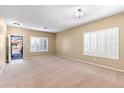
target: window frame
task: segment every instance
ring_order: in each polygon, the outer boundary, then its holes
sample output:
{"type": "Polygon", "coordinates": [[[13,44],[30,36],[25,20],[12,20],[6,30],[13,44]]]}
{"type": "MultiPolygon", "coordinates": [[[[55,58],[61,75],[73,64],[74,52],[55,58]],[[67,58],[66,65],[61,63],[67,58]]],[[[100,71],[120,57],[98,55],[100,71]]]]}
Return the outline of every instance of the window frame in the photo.
{"type": "Polygon", "coordinates": [[[43,37],[35,36],[31,36],[30,39],[30,52],[48,52],[48,46],[49,48],[48,43],[48,37],[43,37]],[[46,50],[35,50],[31,49],[31,38],[36,38],[34,39],[38,38],[41,39],[46,40],[46,44],[47,46],[46,50]]]}
{"type": "MultiPolygon", "coordinates": [[[[120,30],[119,27],[111,27],[112,28],[102,29],[97,31],[90,31],[90,32],[85,32],[83,33],[83,54],[84,56],[90,56],[90,57],[106,58],[107,59],[119,60],[119,54],[120,52],[119,52],[120,49],[119,48],[120,48],[120,43],[119,43],[120,41],[119,40],[120,39],[120,30]],[[117,31],[117,40],[116,41],[117,41],[117,46],[116,47],[117,47],[116,53],[117,55],[114,56],[114,55],[111,54],[111,55],[104,55],[104,56],[101,56],[101,54],[100,55],[98,49],[97,49],[97,53],[96,54],[92,54],[92,53],[87,54],[85,53],[86,50],[85,50],[86,48],[85,48],[85,44],[84,44],[86,42],[85,39],[84,40],[85,36],[84,35],[88,33],[100,33],[100,32],[108,32],[109,30],[114,29],[117,31]],[[108,31],[107,31],[108,30],[108,31]]],[[[99,44],[97,39],[97,45],[99,44]]],[[[90,41],[90,44],[91,44],[91,41],[90,41]]],[[[92,46],[90,45],[90,47],[92,46]]],[[[91,37],[90,37],[91,38],[91,37]]],[[[98,37],[97,37],[98,38],[98,37]]],[[[107,40],[107,39],[106,39],[107,40]]],[[[106,46],[106,45],[105,46],[106,46]]]]}

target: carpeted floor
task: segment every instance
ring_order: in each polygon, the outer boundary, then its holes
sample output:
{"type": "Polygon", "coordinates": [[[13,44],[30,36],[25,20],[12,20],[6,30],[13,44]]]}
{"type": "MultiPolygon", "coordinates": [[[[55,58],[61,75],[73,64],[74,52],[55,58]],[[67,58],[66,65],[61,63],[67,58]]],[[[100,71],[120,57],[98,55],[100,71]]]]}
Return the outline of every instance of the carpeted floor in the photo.
{"type": "Polygon", "coordinates": [[[25,88],[29,87],[46,88],[77,88],[90,87],[88,88],[97,87],[106,87],[104,88],[113,87],[124,87],[124,73],[112,70],[105,68],[100,67],[92,65],[86,63],[82,63],[77,61],[66,59],[60,57],[54,56],[44,56],[42,57],[37,57],[26,60],[22,63],[8,64],[2,74],[0,74],[0,87],[14,87],[12,88],[19,87],[25,88]]]}

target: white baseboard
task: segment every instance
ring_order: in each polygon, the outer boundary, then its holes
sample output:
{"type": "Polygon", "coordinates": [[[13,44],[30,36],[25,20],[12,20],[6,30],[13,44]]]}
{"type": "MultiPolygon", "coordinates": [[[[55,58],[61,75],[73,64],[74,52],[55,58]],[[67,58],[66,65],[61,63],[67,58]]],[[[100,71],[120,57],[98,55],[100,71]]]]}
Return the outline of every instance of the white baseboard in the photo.
{"type": "Polygon", "coordinates": [[[56,54],[41,54],[43,55],[33,56],[25,57],[24,60],[27,60],[31,58],[34,58],[46,56],[56,56],[56,54]]]}
{"type": "Polygon", "coordinates": [[[2,64],[1,66],[0,64],[0,74],[1,74],[6,66],[6,64],[2,64]]]}
{"type": "Polygon", "coordinates": [[[77,58],[69,57],[64,56],[60,55],[56,55],[56,56],[68,59],[73,60],[80,62],[81,62],[93,65],[105,68],[118,71],[120,72],[124,72],[124,70],[122,70],[110,67],[101,65],[99,64],[94,63],[81,60],[77,58]]]}

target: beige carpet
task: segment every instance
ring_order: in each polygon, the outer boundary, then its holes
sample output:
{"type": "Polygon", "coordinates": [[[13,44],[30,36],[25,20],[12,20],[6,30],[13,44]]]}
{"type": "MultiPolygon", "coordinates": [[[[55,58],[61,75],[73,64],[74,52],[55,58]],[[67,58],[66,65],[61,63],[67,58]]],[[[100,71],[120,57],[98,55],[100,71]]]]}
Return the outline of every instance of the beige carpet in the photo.
{"type": "Polygon", "coordinates": [[[55,56],[42,56],[44,57],[39,57],[31,58],[27,60],[24,61],[24,63],[8,64],[2,74],[0,74],[0,87],[25,87],[23,88],[30,87],[36,87],[41,88],[45,87],[50,88],[52,87],[57,88],[61,87],[62,88],[66,87],[70,88],[91,87],[124,87],[124,73],[104,68],[103,68],[96,66],[67,59],[55,56]]]}

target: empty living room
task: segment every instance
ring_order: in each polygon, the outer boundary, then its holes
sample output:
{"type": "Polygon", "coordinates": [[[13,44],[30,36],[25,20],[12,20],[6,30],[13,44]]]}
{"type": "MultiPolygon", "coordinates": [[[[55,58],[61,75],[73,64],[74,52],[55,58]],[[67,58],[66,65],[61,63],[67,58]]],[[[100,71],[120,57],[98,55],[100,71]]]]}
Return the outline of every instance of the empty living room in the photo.
{"type": "Polygon", "coordinates": [[[0,5],[0,88],[124,88],[124,5],[0,5]]]}

